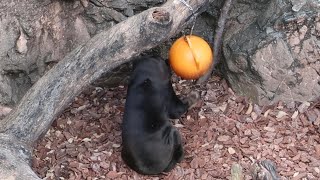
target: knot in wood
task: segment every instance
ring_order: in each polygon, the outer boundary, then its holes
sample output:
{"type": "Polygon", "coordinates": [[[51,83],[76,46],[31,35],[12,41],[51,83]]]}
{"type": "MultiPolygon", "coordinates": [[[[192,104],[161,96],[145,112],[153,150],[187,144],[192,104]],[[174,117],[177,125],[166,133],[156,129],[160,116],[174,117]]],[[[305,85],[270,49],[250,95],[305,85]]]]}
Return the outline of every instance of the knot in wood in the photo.
{"type": "Polygon", "coordinates": [[[166,25],[170,23],[170,13],[164,9],[162,8],[156,8],[152,13],[152,17],[155,21],[164,25],[166,25]]]}

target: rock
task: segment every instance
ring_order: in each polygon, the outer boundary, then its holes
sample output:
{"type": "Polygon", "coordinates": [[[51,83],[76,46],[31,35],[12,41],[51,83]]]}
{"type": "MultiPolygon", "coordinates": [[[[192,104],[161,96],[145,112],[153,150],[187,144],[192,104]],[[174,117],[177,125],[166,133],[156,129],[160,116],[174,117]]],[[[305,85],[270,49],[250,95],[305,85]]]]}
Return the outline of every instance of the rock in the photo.
{"type": "MultiPolygon", "coordinates": [[[[130,2],[120,0],[114,1],[90,1],[86,0],[76,1],[43,1],[31,0],[29,1],[14,1],[1,5],[0,10],[0,104],[14,105],[17,104],[29,88],[47,71],[56,63],[65,57],[71,51],[80,45],[86,42],[93,36],[101,31],[109,28],[117,22],[124,21],[127,17],[122,14],[122,9],[128,9],[129,16],[133,14],[163,2],[163,0],[130,2]]],[[[125,74],[114,71],[105,76],[113,76],[113,78],[106,78],[107,80],[114,81],[113,84],[125,81],[129,70],[125,74]]],[[[116,69],[122,71],[121,67],[116,69]]]]}
{"type": "Polygon", "coordinates": [[[74,33],[75,39],[77,44],[82,44],[89,40],[90,39],[90,35],[86,26],[83,20],[81,19],[83,18],[77,17],[74,24],[75,34],[74,33]]]}
{"type": "Polygon", "coordinates": [[[127,19],[128,18],[121,13],[113,9],[109,8],[104,8],[105,15],[107,15],[111,17],[111,19],[117,21],[115,22],[120,22],[127,19]]]}
{"type": "MultiPolygon", "coordinates": [[[[282,3],[275,1],[266,1],[256,4],[255,9],[249,8],[251,7],[231,9],[229,26],[225,31],[223,49],[226,62],[222,72],[226,77],[237,95],[243,95],[247,97],[260,105],[267,105],[271,103],[275,103],[281,100],[286,104],[291,104],[295,102],[301,102],[315,100],[320,94],[320,51],[316,44],[320,43],[317,32],[318,27],[317,23],[320,23],[319,4],[315,1],[292,0],[292,5],[290,2],[282,3]],[[239,18],[254,10],[256,12],[251,15],[251,21],[239,22],[239,18]],[[300,12],[291,12],[292,9],[300,12]],[[244,67],[242,61],[247,63],[244,67]]],[[[243,4],[237,1],[233,7],[239,7],[243,4]]],[[[257,1],[249,1],[253,4],[257,1]]]]}
{"type": "Polygon", "coordinates": [[[304,0],[291,0],[293,7],[292,5],[292,10],[298,12],[306,3],[306,1],[304,0]]]}
{"type": "Polygon", "coordinates": [[[258,161],[252,165],[252,178],[255,180],[277,180],[279,179],[278,172],[277,172],[275,164],[272,161],[268,160],[264,160],[262,161],[258,161]]]}
{"type": "Polygon", "coordinates": [[[27,41],[26,36],[21,30],[20,32],[20,36],[17,41],[16,43],[16,47],[17,51],[21,54],[23,54],[27,53],[28,48],[27,45],[27,41]]]}
{"type": "Polygon", "coordinates": [[[311,111],[307,111],[306,114],[307,117],[310,122],[315,122],[316,121],[318,117],[316,113],[314,111],[310,110],[311,111]]]}
{"type": "Polygon", "coordinates": [[[13,110],[9,107],[8,107],[0,105],[0,120],[1,118],[1,117],[5,116],[11,112],[13,110]]]}
{"type": "Polygon", "coordinates": [[[262,111],[261,107],[260,107],[256,104],[254,104],[254,111],[257,115],[261,115],[262,111]]]}

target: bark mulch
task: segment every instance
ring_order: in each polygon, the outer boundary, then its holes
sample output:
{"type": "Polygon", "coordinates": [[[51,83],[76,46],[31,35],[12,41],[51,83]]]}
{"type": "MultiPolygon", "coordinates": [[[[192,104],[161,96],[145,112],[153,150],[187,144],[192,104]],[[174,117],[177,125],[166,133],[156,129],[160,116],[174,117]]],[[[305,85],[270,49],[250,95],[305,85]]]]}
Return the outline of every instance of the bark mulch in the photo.
{"type": "Polygon", "coordinates": [[[53,124],[46,135],[39,141],[34,151],[33,168],[40,177],[47,179],[68,179],[72,180],[81,179],[93,180],[98,179],[212,179],[231,179],[231,166],[236,163],[242,166],[244,179],[252,179],[253,163],[267,159],[275,164],[281,179],[320,179],[320,101],[312,102],[297,103],[289,108],[280,102],[273,105],[261,107],[252,103],[246,98],[235,96],[224,80],[214,76],[207,84],[200,86],[194,85],[189,81],[182,81],[174,76],[174,87],[179,95],[184,96],[195,90],[201,93],[201,100],[179,120],[173,120],[174,125],[179,129],[185,144],[185,159],[170,172],[157,176],[142,176],[131,170],[125,165],[120,156],[121,144],[121,131],[120,127],[123,113],[126,93],[126,87],[122,86],[107,89],[98,87],[91,87],[76,98],[73,102],[53,124]]]}

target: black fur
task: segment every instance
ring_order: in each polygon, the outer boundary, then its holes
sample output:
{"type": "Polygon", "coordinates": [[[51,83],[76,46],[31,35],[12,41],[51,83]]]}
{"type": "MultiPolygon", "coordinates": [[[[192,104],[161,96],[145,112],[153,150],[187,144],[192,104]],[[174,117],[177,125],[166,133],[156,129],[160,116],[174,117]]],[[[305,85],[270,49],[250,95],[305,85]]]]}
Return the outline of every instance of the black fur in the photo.
{"type": "Polygon", "coordinates": [[[136,64],[130,80],[128,89],[123,122],[122,127],[122,158],[128,166],[139,173],[151,175],[169,171],[179,162],[183,159],[183,149],[180,135],[177,129],[171,124],[170,119],[178,118],[187,111],[189,104],[183,102],[176,96],[171,83],[171,74],[170,69],[164,60],[158,57],[142,57],[136,64]]]}

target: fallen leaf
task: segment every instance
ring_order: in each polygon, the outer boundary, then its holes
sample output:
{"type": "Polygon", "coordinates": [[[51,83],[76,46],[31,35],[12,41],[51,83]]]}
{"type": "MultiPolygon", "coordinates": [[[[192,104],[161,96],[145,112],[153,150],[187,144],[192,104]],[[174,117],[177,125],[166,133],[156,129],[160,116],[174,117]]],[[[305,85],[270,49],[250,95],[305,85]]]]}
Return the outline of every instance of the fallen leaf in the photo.
{"type": "Polygon", "coordinates": [[[227,108],[228,104],[226,103],[224,104],[219,107],[221,112],[225,112],[227,108]]]}
{"type": "Polygon", "coordinates": [[[269,109],[264,113],[264,116],[265,118],[268,117],[269,113],[273,110],[269,109]]]}
{"type": "Polygon", "coordinates": [[[295,111],[291,117],[291,119],[296,119],[297,115],[298,117],[299,112],[297,111],[295,111]]]}
{"type": "Polygon", "coordinates": [[[253,106],[250,102],[249,105],[249,106],[245,114],[247,115],[251,114],[251,113],[253,110],[253,106]]]}
{"type": "Polygon", "coordinates": [[[249,136],[251,135],[251,130],[250,129],[246,129],[244,133],[244,135],[249,136]]]}
{"type": "Polygon", "coordinates": [[[241,103],[239,104],[238,105],[236,112],[238,114],[242,112],[245,106],[245,105],[241,103]]]}
{"type": "Polygon", "coordinates": [[[319,159],[320,157],[320,144],[316,145],[315,146],[316,155],[318,156],[319,159]]]}
{"type": "Polygon", "coordinates": [[[214,147],[214,149],[221,149],[219,150],[223,149],[223,145],[217,144],[215,144],[214,147]]]}
{"type": "Polygon", "coordinates": [[[237,152],[231,147],[229,147],[228,150],[229,154],[235,154],[237,152]]]}
{"type": "Polygon", "coordinates": [[[308,102],[303,102],[298,108],[298,110],[300,113],[304,113],[308,108],[310,105],[310,103],[308,102]]]}
{"type": "Polygon", "coordinates": [[[74,138],[72,137],[67,140],[70,144],[74,141],[74,138]]]}
{"type": "Polygon", "coordinates": [[[118,148],[122,145],[118,144],[113,144],[112,147],[117,148],[118,148]]]}
{"type": "Polygon", "coordinates": [[[252,112],[251,115],[252,120],[255,121],[258,117],[258,115],[254,112],[252,112]]]}
{"type": "Polygon", "coordinates": [[[90,142],[92,140],[89,138],[85,138],[81,140],[84,142],[90,142]]]}
{"type": "Polygon", "coordinates": [[[306,172],[303,172],[299,174],[299,173],[297,174],[299,175],[293,176],[292,180],[299,180],[307,176],[307,173],[306,172]]]}
{"type": "Polygon", "coordinates": [[[185,126],[181,124],[175,124],[174,126],[178,128],[183,128],[185,126]]]}
{"type": "Polygon", "coordinates": [[[199,165],[198,160],[197,158],[194,158],[190,163],[191,168],[195,169],[198,168],[199,165]]]}
{"type": "Polygon", "coordinates": [[[240,141],[241,144],[245,144],[248,139],[248,137],[244,137],[246,138],[241,138],[240,141]]]}
{"type": "Polygon", "coordinates": [[[271,132],[275,132],[275,128],[266,126],[265,128],[264,126],[264,130],[271,132]]]}
{"type": "Polygon", "coordinates": [[[207,143],[204,143],[206,144],[201,145],[201,147],[205,147],[211,144],[207,143]]]}
{"type": "Polygon", "coordinates": [[[115,171],[109,171],[106,176],[111,179],[114,179],[120,176],[121,176],[122,173],[119,173],[115,171]]]}
{"type": "Polygon", "coordinates": [[[301,155],[301,153],[299,153],[291,159],[294,161],[296,161],[300,159],[301,155]]]}
{"type": "Polygon", "coordinates": [[[221,142],[224,142],[230,140],[230,136],[224,135],[222,135],[218,137],[217,140],[221,142]]]}
{"type": "Polygon", "coordinates": [[[276,114],[276,118],[280,119],[281,118],[289,114],[287,114],[287,113],[283,111],[279,111],[277,115],[276,114]]]}

